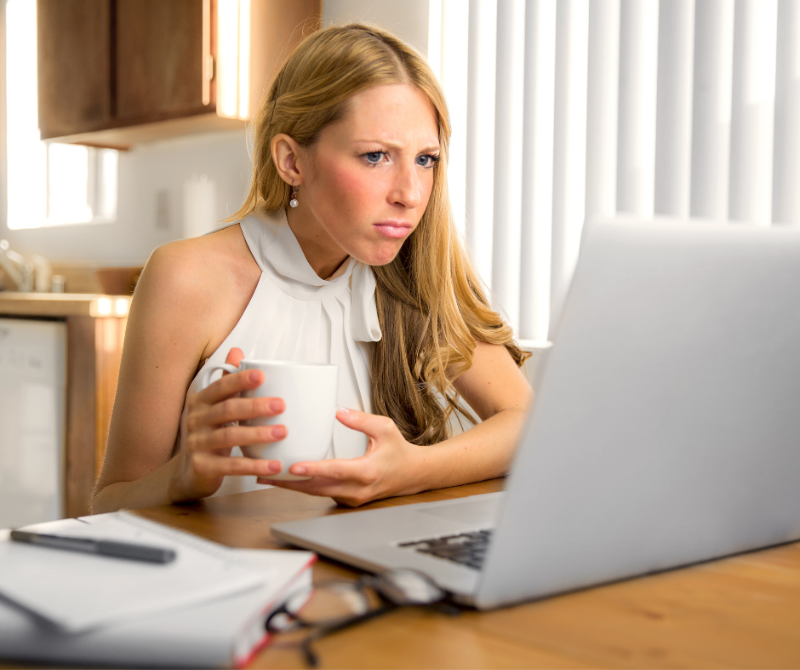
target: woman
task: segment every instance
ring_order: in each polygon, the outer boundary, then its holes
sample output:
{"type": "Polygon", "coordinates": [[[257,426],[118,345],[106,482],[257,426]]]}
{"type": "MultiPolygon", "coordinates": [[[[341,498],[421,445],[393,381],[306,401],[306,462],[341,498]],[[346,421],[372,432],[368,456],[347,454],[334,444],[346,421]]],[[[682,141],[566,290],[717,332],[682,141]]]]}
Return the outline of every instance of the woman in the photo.
{"type": "Polygon", "coordinates": [[[197,379],[204,367],[224,361],[237,365],[242,358],[333,361],[340,366],[339,405],[332,455],[366,455],[295,464],[291,471],[310,480],[274,482],[279,486],[331,498],[348,505],[499,476],[508,468],[530,398],[530,388],[518,369],[525,357],[512,340],[511,331],[489,307],[455,234],[446,186],[448,116],[442,93],[426,62],[394,36],[374,28],[353,24],[323,29],[306,38],[289,59],[264,98],[255,126],[254,177],[246,202],[234,218],[241,223],[204,237],[172,243],[155,250],[141,277],[131,309],[107,452],[94,500],[94,512],[194,500],[219,492],[252,487],[280,471],[280,463],[234,455],[236,446],[282,440],[285,426],[251,427],[232,422],[281,413],[285,407],[281,398],[245,399],[238,394],[263,382],[261,371],[242,371],[198,389],[197,379]],[[449,440],[447,422],[461,397],[484,422],[449,440]]]}

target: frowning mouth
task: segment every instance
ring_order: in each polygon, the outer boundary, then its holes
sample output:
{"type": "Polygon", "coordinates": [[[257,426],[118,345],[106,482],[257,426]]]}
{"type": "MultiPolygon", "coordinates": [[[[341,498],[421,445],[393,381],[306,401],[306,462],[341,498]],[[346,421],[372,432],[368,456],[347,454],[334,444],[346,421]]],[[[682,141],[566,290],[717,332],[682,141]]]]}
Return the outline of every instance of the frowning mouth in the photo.
{"type": "Polygon", "coordinates": [[[395,221],[385,221],[379,223],[373,224],[374,228],[380,232],[384,236],[394,239],[398,239],[406,237],[411,232],[413,228],[411,224],[405,222],[395,221]]]}

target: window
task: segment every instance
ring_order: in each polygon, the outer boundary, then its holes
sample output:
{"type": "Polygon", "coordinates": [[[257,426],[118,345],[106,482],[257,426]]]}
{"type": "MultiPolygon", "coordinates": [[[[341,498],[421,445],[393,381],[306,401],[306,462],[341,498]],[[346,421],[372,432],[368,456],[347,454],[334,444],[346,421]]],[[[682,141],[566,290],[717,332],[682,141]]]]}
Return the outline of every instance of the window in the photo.
{"type": "Polygon", "coordinates": [[[8,228],[15,229],[111,222],[116,219],[117,169],[118,153],[114,150],[46,142],[41,142],[38,128],[37,89],[36,2],[29,0],[8,0],[6,10],[6,57],[8,228]]]}
{"type": "Polygon", "coordinates": [[[495,301],[523,341],[547,341],[551,323],[559,316],[577,258],[585,219],[629,212],[645,220],[657,216],[702,218],[765,225],[800,225],[800,2],[789,0],[563,0],[430,0],[429,60],[440,78],[450,107],[453,132],[449,178],[455,214],[477,268],[495,301]]]}

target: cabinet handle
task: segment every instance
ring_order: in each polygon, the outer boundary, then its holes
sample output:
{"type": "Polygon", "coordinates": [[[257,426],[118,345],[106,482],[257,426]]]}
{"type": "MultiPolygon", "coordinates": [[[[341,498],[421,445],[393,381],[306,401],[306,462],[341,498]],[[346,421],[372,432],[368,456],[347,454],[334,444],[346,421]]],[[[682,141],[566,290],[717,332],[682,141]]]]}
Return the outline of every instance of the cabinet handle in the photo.
{"type": "Polygon", "coordinates": [[[202,15],[202,47],[203,51],[202,70],[202,105],[208,105],[211,103],[211,81],[214,76],[214,57],[211,51],[211,0],[203,0],[202,15]]]}

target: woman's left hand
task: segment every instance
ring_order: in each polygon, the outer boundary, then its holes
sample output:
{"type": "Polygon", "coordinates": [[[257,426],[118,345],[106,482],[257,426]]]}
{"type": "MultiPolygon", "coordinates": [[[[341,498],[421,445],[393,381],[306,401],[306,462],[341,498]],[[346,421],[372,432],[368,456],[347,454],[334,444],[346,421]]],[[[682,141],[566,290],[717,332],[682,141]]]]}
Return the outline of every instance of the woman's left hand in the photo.
{"type": "Polygon", "coordinates": [[[380,498],[416,493],[425,489],[421,479],[422,474],[415,465],[423,448],[406,441],[395,424],[390,418],[353,410],[339,410],[336,417],[346,427],[362,432],[369,438],[366,454],[358,458],[300,462],[289,468],[292,474],[310,476],[310,480],[273,480],[259,477],[258,482],[314,495],[331,497],[339,504],[355,507],[380,498]]]}

